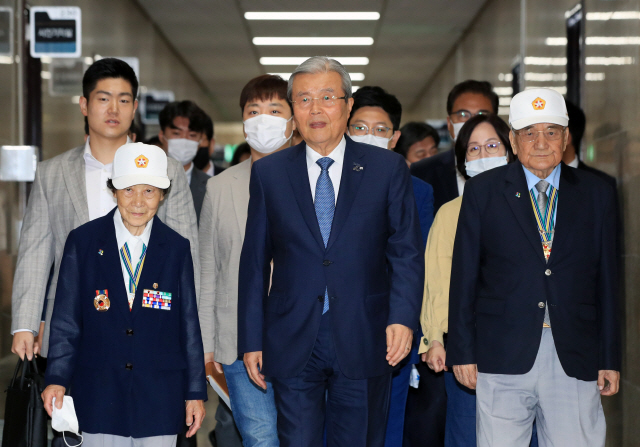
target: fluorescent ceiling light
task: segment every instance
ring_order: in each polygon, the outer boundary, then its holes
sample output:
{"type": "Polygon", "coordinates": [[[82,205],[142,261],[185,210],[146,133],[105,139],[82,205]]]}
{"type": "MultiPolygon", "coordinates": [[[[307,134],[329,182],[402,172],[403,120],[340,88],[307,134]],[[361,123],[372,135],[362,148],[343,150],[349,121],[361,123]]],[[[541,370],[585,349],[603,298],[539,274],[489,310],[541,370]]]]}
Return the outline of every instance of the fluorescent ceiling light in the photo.
{"type": "Polygon", "coordinates": [[[607,66],[612,65],[631,65],[635,63],[635,59],[632,57],[586,57],[585,61],[586,65],[603,65],[607,66]]]}
{"type": "Polygon", "coordinates": [[[510,107],[499,107],[498,110],[498,115],[507,116],[510,114],[510,107]]]}
{"type": "Polygon", "coordinates": [[[503,96],[499,97],[499,105],[502,106],[510,106],[511,101],[511,97],[509,96],[503,96]]]}
{"type": "Polygon", "coordinates": [[[586,14],[586,19],[589,21],[597,21],[620,20],[640,20],[640,11],[617,11],[615,12],[591,12],[586,14]]]}
{"type": "Polygon", "coordinates": [[[41,78],[44,79],[51,79],[51,72],[47,71],[41,71],[41,78]]]}
{"type": "Polygon", "coordinates": [[[567,61],[566,57],[533,57],[529,56],[524,58],[524,63],[527,65],[555,66],[566,65],[567,61]]]}
{"type": "Polygon", "coordinates": [[[246,12],[244,16],[246,20],[321,20],[325,21],[338,20],[379,20],[380,16],[379,12],[246,12]]]}
{"type": "Polygon", "coordinates": [[[496,94],[500,96],[509,96],[513,94],[513,90],[512,87],[494,87],[494,89],[493,89],[496,94]]]}
{"type": "Polygon", "coordinates": [[[549,37],[545,39],[545,45],[550,46],[565,46],[567,43],[567,38],[563,37],[549,37]]]}
{"type": "Polygon", "coordinates": [[[374,41],[372,37],[257,37],[253,38],[253,45],[269,45],[280,46],[284,45],[293,46],[355,46],[372,45],[374,41]]]}
{"type": "MultiPolygon", "coordinates": [[[[364,73],[349,73],[350,77],[352,81],[362,81],[366,78],[365,77],[364,73]]],[[[268,73],[271,75],[276,75],[281,77],[285,80],[288,80],[291,75],[291,73],[268,73]]]]}
{"type": "Polygon", "coordinates": [[[605,77],[605,73],[586,73],[585,76],[585,80],[588,81],[604,81],[605,77]]]}
{"type": "MultiPolygon", "coordinates": [[[[308,57],[260,57],[260,64],[265,65],[292,65],[296,66],[310,58],[308,57]]],[[[332,57],[343,65],[368,65],[370,60],[366,57],[332,57]]]]}
{"type": "MultiPolygon", "coordinates": [[[[510,82],[513,80],[513,74],[511,73],[499,73],[498,77],[499,81],[510,82]]],[[[503,94],[505,93],[500,93],[495,89],[500,88],[511,88],[509,87],[497,87],[493,90],[499,95],[503,94]]],[[[509,93],[507,94],[512,94],[510,93],[509,93]]]]}
{"type": "Polygon", "coordinates": [[[354,93],[361,87],[359,86],[353,86],[352,84],[352,93],[354,93]]]}
{"type": "Polygon", "coordinates": [[[12,64],[13,62],[13,57],[11,56],[0,56],[0,64],[12,64]]]}
{"type": "Polygon", "coordinates": [[[541,82],[558,81],[563,81],[567,79],[566,73],[546,73],[526,72],[524,75],[524,79],[527,81],[541,82]]]}

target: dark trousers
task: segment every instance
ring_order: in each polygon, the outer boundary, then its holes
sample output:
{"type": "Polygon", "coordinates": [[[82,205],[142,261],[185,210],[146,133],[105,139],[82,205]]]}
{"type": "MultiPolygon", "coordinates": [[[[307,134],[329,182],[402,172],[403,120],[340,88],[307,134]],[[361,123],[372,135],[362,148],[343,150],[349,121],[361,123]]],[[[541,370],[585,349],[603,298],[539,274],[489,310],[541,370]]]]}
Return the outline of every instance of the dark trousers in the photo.
{"type": "Polygon", "coordinates": [[[443,372],[434,373],[423,361],[416,365],[420,378],[418,389],[410,387],[405,415],[403,447],[420,447],[424,446],[435,447],[443,447],[444,443],[447,402],[443,372]]]}
{"type": "Polygon", "coordinates": [[[323,433],[326,421],[327,446],[370,447],[382,447],[384,443],[387,416],[390,396],[391,374],[368,379],[356,380],[347,378],[341,371],[337,359],[331,329],[331,310],[323,316],[311,357],[302,372],[293,378],[272,378],[278,417],[278,433],[281,447],[299,446],[312,447],[323,447],[323,433]]]}

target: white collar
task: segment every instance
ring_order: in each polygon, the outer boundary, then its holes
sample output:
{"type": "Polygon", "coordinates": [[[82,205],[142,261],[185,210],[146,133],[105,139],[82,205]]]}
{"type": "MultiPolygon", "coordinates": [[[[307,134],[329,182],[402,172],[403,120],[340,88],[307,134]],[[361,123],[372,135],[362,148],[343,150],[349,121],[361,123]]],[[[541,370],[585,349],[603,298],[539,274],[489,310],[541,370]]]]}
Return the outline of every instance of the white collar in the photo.
{"type": "Polygon", "coordinates": [[[133,236],[124,225],[121,213],[117,207],[114,214],[114,222],[118,247],[119,250],[126,242],[131,246],[136,245],[138,241],[142,241],[144,245],[148,246],[153,222],[153,218],[148,222],[143,232],[140,236],[133,236]]]}
{"type": "MultiPolygon", "coordinates": [[[[338,165],[342,165],[346,146],[346,140],[344,135],[341,140],[335,148],[326,156],[334,160],[334,163],[338,165]]],[[[307,167],[315,165],[318,159],[325,157],[320,154],[307,145],[306,144],[306,149],[307,167]]]]}
{"type": "Polygon", "coordinates": [[[578,168],[579,164],[579,159],[576,155],[572,161],[568,163],[566,163],[568,167],[569,166],[574,168],[578,168]]]}
{"type": "Polygon", "coordinates": [[[191,165],[185,172],[186,176],[187,176],[188,184],[191,184],[193,169],[194,171],[194,164],[192,160],[191,165]]]}

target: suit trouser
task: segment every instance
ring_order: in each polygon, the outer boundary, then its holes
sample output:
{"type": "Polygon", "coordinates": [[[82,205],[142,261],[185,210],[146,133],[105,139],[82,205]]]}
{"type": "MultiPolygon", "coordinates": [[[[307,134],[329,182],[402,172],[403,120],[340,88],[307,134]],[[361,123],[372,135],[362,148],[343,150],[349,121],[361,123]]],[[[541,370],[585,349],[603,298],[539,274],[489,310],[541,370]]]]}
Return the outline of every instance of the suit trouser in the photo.
{"type": "Polygon", "coordinates": [[[420,377],[418,389],[409,388],[406,408],[403,445],[407,447],[444,447],[445,425],[447,406],[447,399],[445,388],[443,372],[437,373],[433,372],[423,361],[416,365],[420,377]]]}
{"type": "Polygon", "coordinates": [[[544,327],[538,353],[532,369],[528,373],[520,375],[510,375],[479,373],[476,390],[477,398],[477,439],[479,447],[524,447],[529,445],[534,418],[537,426],[539,447],[569,446],[574,447],[605,447],[606,424],[596,381],[583,381],[566,375],[559,361],[553,340],[552,329],[544,327]]]}
{"type": "Polygon", "coordinates": [[[406,405],[409,389],[411,371],[413,366],[410,362],[405,361],[403,366],[392,373],[392,380],[389,411],[385,439],[385,447],[402,447],[406,405]]]}
{"type": "Polygon", "coordinates": [[[141,438],[124,437],[105,434],[96,434],[84,433],[83,436],[84,436],[82,446],[85,447],[176,447],[177,435],[165,436],[160,436],[141,438]]]}
{"type": "Polygon", "coordinates": [[[341,371],[337,360],[331,328],[331,311],[328,311],[322,318],[315,344],[309,360],[301,373],[292,378],[272,378],[278,414],[278,433],[281,447],[322,447],[325,423],[326,422],[327,447],[382,447],[384,443],[390,392],[391,374],[367,379],[349,379],[341,371]]]}

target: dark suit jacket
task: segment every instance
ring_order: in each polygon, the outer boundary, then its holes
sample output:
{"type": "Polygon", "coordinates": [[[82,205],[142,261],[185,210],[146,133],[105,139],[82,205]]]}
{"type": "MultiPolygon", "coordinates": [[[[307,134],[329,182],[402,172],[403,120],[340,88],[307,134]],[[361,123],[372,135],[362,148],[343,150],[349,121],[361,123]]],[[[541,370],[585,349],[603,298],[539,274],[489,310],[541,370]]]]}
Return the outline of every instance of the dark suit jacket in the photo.
{"type": "Polygon", "coordinates": [[[433,187],[434,199],[434,215],[438,211],[441,206],[459,196],[458,190],[456,169],[454,159],[454,150],[447,151],[424,159],[412,164],[410,168],[412,175],[428,183],[433,187]]]}
{"type": "Polygon", "coordinates": [[[45,382],[70,388],[80,426],[83,431],[137,438],[182,433],[185,421],[185,400],[207,400],[204,366],[204,358],[196,302],[193,270],[189,242],[155,217],[146,256],[133,307],[130,312],[122,273],[113,219],[115,209],[107,215],[89,222],[70,232],[65,245],[51,324],[51,338],[45,382]],[[172,293],[171,310],[142,307],[143,289],[153,289],[154,282],[160,291],[172,293]],[[110,310],[99,312],[94,306],[96,290],[106,289],[111,303],[110,310]]]}
{"type": "Polygon", "coordinates": [[[423,245],[423,252],[426,248],[426,245],[428,234],[434,219],[434,199],[433,188],[427,183],[413,176],[412,179],[413,190],[417,206],[423,245]]]}
{"type": "Polygon", "coordinates": [[[193,170],[190,184],[190,188],[192,195],[197,218],[199,224],[200,214],[202,206],[206,192],[206,186],[207,182],[211,177],[205,173],[194,166],[193,170]]]}
{"type": "Polygon", "coordinates": [[[507,166],[493,169],[470,179],[466,185],[455,239],[451,281],[447,365],[477,364],[480,372],[502,374],[524,374],[532,368],[538,351],[545,311],[541,303],[548,303],[551,324],[558,357],[566,374],[581,380],[596,381],[599,369],[621,370],[618,314],[615,203],[614,192],[609,185],[589,173],[563,165],[561,170],[554,241],[549,263],[545,262],[522,165],[517,161],[507,166]]]}
{"type": "Polygon", "coordinates": [[[251,175],[248,217],[240,264],[238,316],[238,353],[263,351],[263,374],[283,378],[295,376],[301,372],[311,355],[321,320],[325,289],[328,288],[336,354],[342,372],[349,378],[362,379],[390,373],[392,369],[386,360],[386,327],[395,322],[417,330],[424,279],[424,266],[421,236],[411,179],[405,160],[394,152],[354,142],[347,137],[340,185],[330,238],[325,250],[313,203],[307,167],[305,142],[254,162],[251,175]],[[273,258],[272,286],[269,293],[270,262],[273,258]]]}

